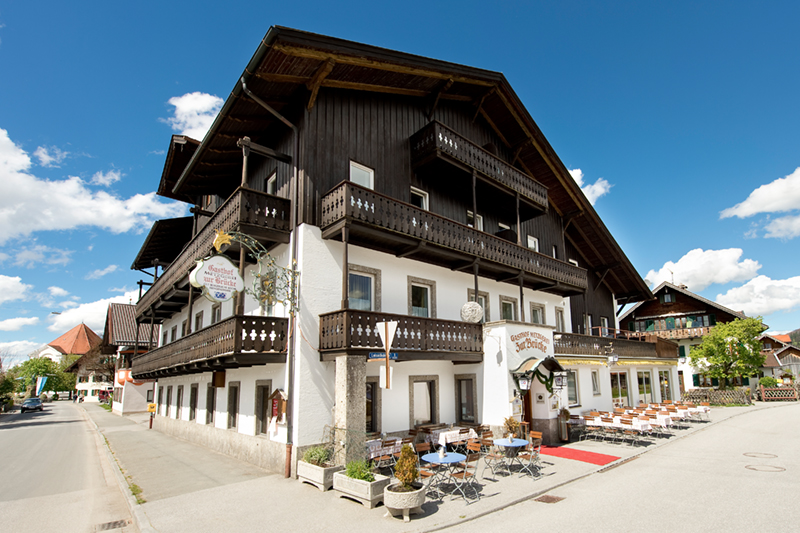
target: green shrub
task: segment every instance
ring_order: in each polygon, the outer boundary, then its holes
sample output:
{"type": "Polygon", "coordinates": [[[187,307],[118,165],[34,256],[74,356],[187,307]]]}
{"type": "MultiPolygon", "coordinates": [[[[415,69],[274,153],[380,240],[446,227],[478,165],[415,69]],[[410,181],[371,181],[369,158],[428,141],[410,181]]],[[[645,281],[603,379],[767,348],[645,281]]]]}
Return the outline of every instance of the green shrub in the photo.
{"type": "Polygon", "coordinates": [[[314,446],[305,451],[302,460],[307,463],[319,466],[323,466],[329,463],[330,457],[330,453],[328,449],[322,446],[314,446]]]}
{"type": "Polygon", "coordinates": [[[346,465],[346,475],[351,478],[371,482],[375,481],[375,478],[367,462],[363,460],[355,460],[357,461],[352,461],[346,465]]]}
{"type": "Polygon", "coordinates": [[[759,384],[762,386],[766,388],[774,388],[778,386],[778,384],[777,380],[773,377],[766,376],[761,378],[760,377],[759,384]]]}

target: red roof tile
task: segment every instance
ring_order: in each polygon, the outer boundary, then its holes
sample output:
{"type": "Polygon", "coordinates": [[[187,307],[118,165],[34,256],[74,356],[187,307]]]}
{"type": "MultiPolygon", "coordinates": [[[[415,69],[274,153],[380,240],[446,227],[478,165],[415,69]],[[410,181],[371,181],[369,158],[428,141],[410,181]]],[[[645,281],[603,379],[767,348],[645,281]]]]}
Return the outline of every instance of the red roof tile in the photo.
{"type": "Polygon", "coordinates": [[[103,341],[99,336],[84,324],[80,324],[48,344],[65,354],[74,354],[83,355],[89,352],[93,348],[99,345],[103,341]]]}

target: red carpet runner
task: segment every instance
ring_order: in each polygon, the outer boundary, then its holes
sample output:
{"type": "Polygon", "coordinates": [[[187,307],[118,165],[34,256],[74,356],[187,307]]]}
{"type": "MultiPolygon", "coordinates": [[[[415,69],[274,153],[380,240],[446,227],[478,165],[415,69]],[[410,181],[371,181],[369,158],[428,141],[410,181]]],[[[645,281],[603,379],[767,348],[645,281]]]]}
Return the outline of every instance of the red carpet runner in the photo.
{"type": "Polygon", "coordinates": [[[562,447],[552,447],[544,445],[541,448],[541,455],[547,455],[579,461],[597,465],[605,465],[621,458],[619,457],[562,447]]]}

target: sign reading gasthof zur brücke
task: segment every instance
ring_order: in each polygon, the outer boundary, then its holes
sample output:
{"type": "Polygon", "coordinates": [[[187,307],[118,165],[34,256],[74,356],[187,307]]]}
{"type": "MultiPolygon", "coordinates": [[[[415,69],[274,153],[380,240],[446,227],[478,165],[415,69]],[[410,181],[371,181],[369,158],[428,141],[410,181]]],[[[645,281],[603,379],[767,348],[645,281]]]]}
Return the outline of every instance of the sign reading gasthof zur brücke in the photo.
{"type": "Polygon", "coordinates": [[[199,260],[197,265],[190,274],[190,282],[192,286],[202,289],[203,295],[208,299],[214,302],[223,302],[231,299],[235,293],[240,292],[244,289],[244,281],[240,275],[235,264],[224,255],[215,255],[209,258],[199,260]]]}

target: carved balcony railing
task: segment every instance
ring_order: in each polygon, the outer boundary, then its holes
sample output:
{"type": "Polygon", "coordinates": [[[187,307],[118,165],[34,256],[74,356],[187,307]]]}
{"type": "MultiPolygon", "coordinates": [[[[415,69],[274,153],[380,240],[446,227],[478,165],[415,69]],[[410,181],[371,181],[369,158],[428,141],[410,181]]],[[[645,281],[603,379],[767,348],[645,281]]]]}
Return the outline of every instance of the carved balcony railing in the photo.
{"type": "Polygon", "coordinates": [[[541,210],[546,211],[548,206],[547,189],[528,175],[515,168],[442,124],[434,121],[413,135],[410,140],[412,162],[420,161],[433,154],[441,153],[477,171],[485,177],[506,189],[517,193],[541,210]]]}
{"type": "Polygon", "coordinates": [[[582,291],[588,287],[586,270],[472,228],[449,219],[415,207],[349,182],[343,182],[322,198],[322,208],[321,225],[323,229],[343,220],[356,221],[438,247],[458,252],[464,255],[464,259],[475,258],[502,265],[514,271],[522,271],[542,279],[582,291]]]}
{"type": "Polygon", "coordinates": [[[232,367],[258,363],[260,355],[277,355],[277,357],[260,357],[261,363],[285,361],[287,345],[288,318],[252,316],[239,316],[235,315],[135,358],[132,364],[132,374],[139,378],[153,377],[159,372],[189,373],[188,366],[196,365],[198,369],[203,365],[215,364],[232,367]]]}
{"type": "Polygon", "coordinates": [[[320,352],[339,352],[362,353],[385,350],[376,329],[376,323],[386,321],[398,321],[398,326],[390,351],[402,353],[412,359],[415,352],[428,354],[428,358],[435,358],[438,353],[441,359],[451,359],[458,354],[474,356],[472,360],[479,361],[483,351],[483,325],[457,321],[348,309],[320,315],[320,352]]]}
{"type": "Polygon", "coordinates": [[[248,189],[238,188],[214,214],[205,226],[186,246],[180,255],[165,269],[163,273],[142,297],[136,305],[136,316],[140,316],[166,292],[183,279],[195,265],[195,261],[209,254],[217,229],[224,231],[241,231],[251,234],[258,239],[258,232],[264,232],[272,237],[277,234],[281,237],[279,242],[288,242],[291,202],[287,199],[248,189]]]}
{"type": "Polygon", "coordinates": [[[632,340],[617,338],[611,338],[570,333],[554,333],[554,348],[556,356],[561,355],[580,355],[608,357],[612,351],[608,347],[613,344],[613,353],[621,357],[640,357],[644,358],[667,357],[659,354],[656,342],[649,342],[644,339],[638,340],[632,340]]]}

